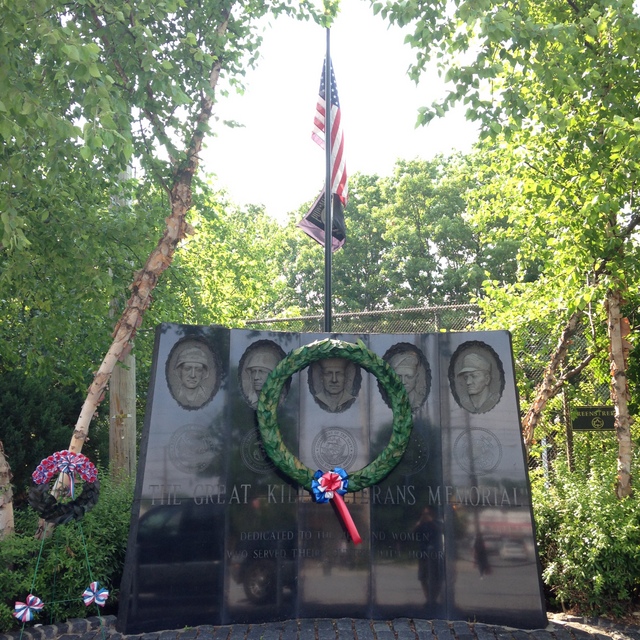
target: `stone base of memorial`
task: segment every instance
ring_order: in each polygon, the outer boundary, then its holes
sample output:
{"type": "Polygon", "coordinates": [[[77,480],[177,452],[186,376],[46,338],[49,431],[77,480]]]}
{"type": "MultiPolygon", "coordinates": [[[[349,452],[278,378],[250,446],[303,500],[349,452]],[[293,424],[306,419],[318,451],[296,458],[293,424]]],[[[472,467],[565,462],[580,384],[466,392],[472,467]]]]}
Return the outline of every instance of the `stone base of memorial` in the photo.
{"type": "MultiPolygon", "coordinates": [[[[362,542],[353,543],[331,501],[322,505],[276,466],[265,452],[256,413],[260,391],[267,374],[294,349],[327,337],[320,334],[262,332],[167,324],[158,327],[127,556],[120,599],[118,630],[132,634],[206,624],[254,623],[293,618],[326,617],[467,619],[522,628],[542,628],[547,624],[534,532],[530,491],[521,434],[509,333],[493,332],[391,335],[331,335],[342,342],[361,343],[388,362],[404,383],[411,404],[413,424],[407,450],[390,474],[374,485],[343,496],[362,542]]],[[[369,464],[388,446],[394,422],[390,399],[376,377],[355,363],[331,361],[315,363],[295,373],[282,389],[278,411],[279,436],[286,447],[305,467],[325,471],[338,467],[352,474],[369,464]]]]}

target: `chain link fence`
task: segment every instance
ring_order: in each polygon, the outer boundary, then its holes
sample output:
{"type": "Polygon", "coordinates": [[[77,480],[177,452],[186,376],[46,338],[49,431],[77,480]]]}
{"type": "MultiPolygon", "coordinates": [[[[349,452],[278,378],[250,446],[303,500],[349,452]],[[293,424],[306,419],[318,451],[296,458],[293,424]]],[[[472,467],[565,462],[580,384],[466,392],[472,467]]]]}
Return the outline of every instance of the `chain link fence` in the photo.
{"type": "MultiPolygon", "coordinates": [[[[414,333],[428,333],[444,331],[460,331],[473,330],[482,320],[479,306],[471,304],[461,304],[457,305],[420,307],[392,310],[337,313],[332,316],[333,333],[387,333],[391,334],[414,333]]],[[[245,322],[245,326],[250,329],[319,333],[324,332],[324,315],[310,315],[297,317],[265,319],[245,322]]]]}
{"type": "MultiPolygon", "coordinates": [[[[445,331],[482,331],[484,320],[480,307],[472,304],[419,307],[378,311],[337,313],[332,316],[332,328],[334,333],[380,333],[397,334],[430,333],[445,331]]],[[[514,342],[514,361],[522,408],[526,410],[538,385],[543,379],[545,369],[557,345],[558,335],[550,333],[548,326],[541,322],[530,322],[518,334],[514,342]]],[[[310,315],[297,317],[260,319],[245,322],[245,328],[260,330],[324,333],[324,315],[310,315]]],[[[609,403],[608,384],[597,383],[588,366],[572,383],[573,395],[581,398],[579,403],[597,405],[609,403]]],[[[573,338],[567,359],[577,363],[587,355],[587,340],[579,333],[573,338]]]]}

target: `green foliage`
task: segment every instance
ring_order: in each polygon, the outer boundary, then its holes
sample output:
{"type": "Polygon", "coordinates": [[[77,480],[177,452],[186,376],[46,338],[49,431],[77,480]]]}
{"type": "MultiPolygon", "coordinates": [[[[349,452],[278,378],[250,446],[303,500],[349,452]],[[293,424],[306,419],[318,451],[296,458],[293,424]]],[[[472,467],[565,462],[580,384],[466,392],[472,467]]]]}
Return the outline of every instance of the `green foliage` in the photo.
{"type": "MultiPolygon", "coordinates": [[[[31,474],[43,459],[55,452],[67,448],[83,399],[76,390],[68,385],[62,385],[51,380],[31,377],[18,370],[1,373],[0,378],[0,414],[3,418],[0,428],[0,440],[3,444],[5,453],[13,474],[14,499],[18,507],[24,504],[31,479],[31,474]]],[[[97,430],[86,447],[85,454],[96,462],[99,445],[105,441],[97,430]]]]}
{"type": "Polygon", "coordinates": [[[576,434],[576,470],[571,473],[564,459],[555,460],[548,475],[538,474],[532,481],[534,511],[536,518],[538,543],[543,571],[543,578],[552,606],[567,608],[586,615],[627,615],[640,594],[638,583],[640,572],[640,511],[637,497],[618,500],[613,489],[616,481],[615,446],[607,445],[601,440],[614,437],[599,433],[595,434],[576,434]]]}
{"type": "MultiPolygon", "coordinates": [[[[58,203],[73,204],[74,191],[90,196],[90,190],[75,173],[92,170],[115,178],[134,159],[159,184],[170,184],[172,172],[186,162],[185,151],[192,136],[204,136],[208,130],[206,118],[201,118],[204,101],[215,97],[210,78],[218,63],[224,80],[221,93],[241,87],[246,68],[254,65],[261,40],[259,20],[267,14],[288,14],[320,21],[326,16],[310,3],[249,1],[222,3],[210,0],[196,3],[179,0],[123,0],[68,3],[64,1],[18,3],[0,0],[0,55],[4,63],[0,75],[0,138],[2,142],[0,178],[0,210],[2,214],[2,247],[16,249],[27,247],[31,235],[22,199],[25,194],[54,196],[58,203]]],[[[338,7],[327,6],[326,18],[330,20],[338,7]]]]}
{"type": "Polygon", "coordinates": [[[156,301],[150,315],[150,319],[165,322],[184,322],[194,324],[223,324],[230,327],[241,319],[270,315],[285,285],[282,264],[286,245],[285,232],[278,222],[268,216],[262,208],[254,206],[239,208],[229,201],[224,193],[215,193],[207,183],[201,183],[196,190],[191,223],[195,231],[182,245],[176,255],[172,266],[156,289],[156,301]]]}
{"type": "Polygon", "coordinates": [[[487,276],[486,293],[539,316],[560,311],[565,317],[603,299],[607,289],[633,289],[638,279],[639,248],[633,232],[638,226],[637,187],[639,174],[636,97],[640,90],[640,55],[631,44],[640,38],[640,16],[630,0],[597,0],[586,3],[529,2],[488,0],[483,2],[468,0],[451,7],[445,2],[377,3],[373,9],[413,31],[406,39],[416,51],[416,62],[411,72],[417,80],[429,60],[434,59],[452,87],[441,101],[422,111],[423,124],[461,101],[468,106],[467,116],[480,123],[484,140],[484,161],[492,177],[477,196],[470,213],[487,221],[498,216],[505,220],[501,236],[519,241],[517,284],[505,294],[502,280],[487,276]]]}
{"type": "Polygon", "coordinates": [[[91,581],[96,580],[111,592],[106,607],[99,613],[111,613],[115,611],[125,555],[133,490],[133,483],[112,484],[107,472],[100,472],[101,491],[98,505],[80,521],[57,527],[52,536],[42,543],[34,538],[38,518],[31,509],[17,513],[16,533],[3,539],[0,549],[0,631],[20,629],[21,624],[12,615],[15,602],[24,600],[30,592],[41,598],[46,605],[36,621],[44,624],[97,614],[95,605],[86,608],[80,596],[91,581]]]}
{"type": "MultiPolygon", "coordinates": [[[[640,410],[640,344],[636,341],[632,344],[628,359],[627,375],[629,384],[629,389],[631,398],[629,407],[631,415],[637,415],[640,410]]],[[[629,292],[628,301],[623,310],[624,315],[628,318],[632,328],[638,327],[640,323],[640,300],[634,292],[629,292]]]]}
{"type": "Polygon", "coordinates": [[[128,295],[127,287],[131,280],[134,265],[140,264],[153,247],[164,217],[161,212],[136,207],[132,185],[126,181],[112,186],[105,177],[84,175],[86,191],[75,193],[73,203],[55,203],[40,193],[32,209],[30,199],[22,198],[22,213],[31,224],[30,245],[17,252],[0,252],[0,298],[3,302],[3,315],[0,321],[0,356],[4,369],[19,368],[31,375],[57,377],[84,389],[90,379],[93,369],[108,347],[113,326],[112,308],[119,309],[128,295]],[[49,215],[45,223],[38,221],[44,211],[49,215]]]}
{"type": "Polygon", "coordinates": [[[390,274],[391,296],[399,306],[414,305],[468,303],[471,296],[480,294],[487,273],[503,282],[513,282],[516,245],[512,240],[505,239],[495,242],[491,232],[493,226],[503,226],[503,221],[498,217],[489,221],[472,219],[468,207],[469,198],[482,182],[475,157],[452,156],[447,158],[438,157],[431,161],[397,162],[394,176],[386,182],[385,194],[388,205],[383,208],[383,216],[390,221],[384,238],[389,248],[389,264],[386,268],[390,274]]]}
{"type": "MultiPolygon", "coordinates": [[[[416,50],[416,61],[411,73],[417,80],[429,60],[435,60],[450,87],[444,98],[422,110],[418,121],[424,124],[459,103],[467,104],[467,116],[480,123],[482,160],[488,180],[480,183],[468,201],[468,216],[480,227],[502,219],[503,225],[493,225],[493,238],[516,242],[515,280],[510,282],[487,273],[479,301],[490,326],[512,329],[522,373],[535,364],[531,352],[549,357],[554,344],[535,350],[535,339],[544,334],[558,336],[570,319],[582,316],[581,336],[586,343],[571,352],[568,359],[548,379],[550,383],[588,356],[595,357],[588,371],[595,383],[606,381],[609,355],[618,353],[617,344],[610,345],[607,330],[607,302],[637,290],[640,279],[638,187],[640,175],[638,136],[637,97],[640,92],[640,55],[632,45],[640,36],[640,15],[631,0],[594,0],[585,3],[545,1],[531,3],[518,0],[463,0],[452,4],[440,0],[427,4],[412,1],[375,3],[374,9],[411,31],[406,41],[416,50]]],[[[626,492],[630,455],[625,394],[612,393],[620,409],[618,434],[620,482],[619,492],[626,492]]],[[[532,399],[531,385],[524,381],[522,398],[532,399]]]]}
{"type": "MultiPolygon", "coordinates": [[[[397,161],[394,175],[385,178],[355,174],[350,180],[350,199],[346,210],[347,238],[344,249],[334,254],[332,273],[335,311],[368,311],[381,309],[469,302],[469,296],[480,294],[487,274],[501,281],[512,282],[516,275],[514,267],[518,244],[521,240],[492,234],[492,228],[504,226],[504,219],[474,220],[469,216],[468,201],[481,178],[475,159],[454,156],[436,158],[430,161],[397,161]]],[[[322,248],[294,227],[308,209],[304,207],[290,218],[288,240],[292,250],[285,260],[288,288],[285,294],[285,306],[297,307],[307,312],[316,312],[323,307],[324,277],[322,248]]]]}
{"type": "Polygon", "coordinates": [[[195,3],[173,0],[50,2],[17,3],[0,0],[0,53],[3,61],[0,77],[0,299],[4,308],[0,327],[0,356],[4,366],[70,379],[83,389],[109,344],[115,317],[121,309],[133,271],[140,268],[160,236],[170,206],[166,197],[171,192],[174,203],[192,197],[173,193],[173,182],[190,161],[185,152],[191,143],[193,154],[207,133],[212,104],[234,89],[242,90],[243,75],[257,60],[263,16],[286,13],[300,18],[331,19],[338,8],[331,2],[322,11],[310,4],[285,0],[222,3],[212,0],[195,3]],[[164,190],[165,209],[144,207],[146,192],[164,190]],[[133,165],[138,171],[137,194],[122,176],[133,165]]]}

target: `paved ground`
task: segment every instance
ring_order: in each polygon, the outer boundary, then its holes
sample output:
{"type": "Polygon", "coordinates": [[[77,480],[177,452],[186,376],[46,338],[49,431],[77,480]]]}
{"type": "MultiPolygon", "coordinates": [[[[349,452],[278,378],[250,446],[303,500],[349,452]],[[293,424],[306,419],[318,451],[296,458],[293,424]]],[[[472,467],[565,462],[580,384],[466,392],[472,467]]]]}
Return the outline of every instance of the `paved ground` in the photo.
{"type": "Polygon", "coordinates": [[[247,625],[236,624],[227,626],[204,626],[130,636],[124,636],[115,630],[115,618],[110,616],[71,620],[64,624],[52,625],[25,626],[24,631],[0,635],[0,640],[240,640],[608,640],[640,640],[640,627],[615,625],[604,619],[586,619],[560,615],[549,614],[549,624],[545,629],[527,630],[458,621],[403,619],[380,621],[344,618],[336,619],[306,619],[247,625]]]}

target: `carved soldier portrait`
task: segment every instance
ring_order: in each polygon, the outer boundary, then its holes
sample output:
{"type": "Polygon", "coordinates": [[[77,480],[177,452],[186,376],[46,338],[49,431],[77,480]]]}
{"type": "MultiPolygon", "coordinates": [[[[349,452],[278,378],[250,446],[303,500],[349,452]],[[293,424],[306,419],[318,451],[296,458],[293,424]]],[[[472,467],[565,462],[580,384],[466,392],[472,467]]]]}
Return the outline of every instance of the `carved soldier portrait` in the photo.
{"type": "Polygon", "coordinates": [[[504,385],[504,374],[502,365],[496,353],[488,345],[478,342],[462,344],[453,356],[449,372],[449,380],[453,394],[458,404],[471,413],[485,413],[493,409],[500,400],[504,385]]]}
{"type": "Polygon", "coordinates": [[[359,367],[349,360],[342,358],[326,358],[311,364],[309,368],[309,389],[317,404],[326,411],[333,413],[338,413],[346,410],[354,403],[359,392],[361,383],[361,375],[359,367]]]}
{"type": "MultiPolygon", "coordinates": [[[[410,343],[398,343],[388,350],[383,357],[395,371],[402,381],[408,396],[413,412],[417,411],[425,402],[430,389],[431,379],[431,373],[429,365],[422,351],[410,343]]],[[[388,398],[382,386],[378,384],[380,391],[385,402],[389,404],[388,398]]]]}
{"type": "Polygon", "coordinates": [[[173,398],[184,408],[191,410],[200,408],[211,400],[219,388],[220,380],[220,369],[215,356],[209,347],[203,342],[199,340],[184,340],[177,344],[172,351],[168,359],[166,372],[168,385],[173,398]]]}
{"type": "Polygon", "coordinates": [[[238,373],[240,389],[245,400],[252,408],[256,409],[261,390],[269,374],[286,355],[280,346],[271,341],[264,340],[255,343],[248,347],[240,360],[238,373]]]}

